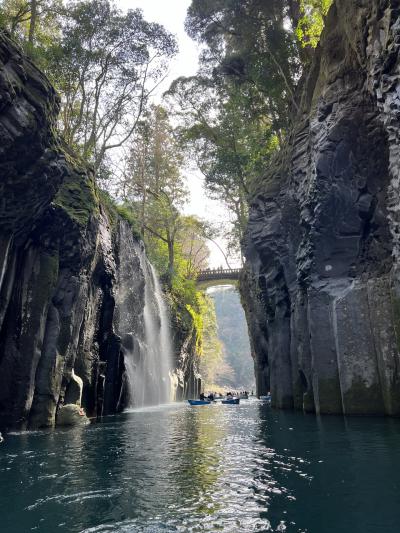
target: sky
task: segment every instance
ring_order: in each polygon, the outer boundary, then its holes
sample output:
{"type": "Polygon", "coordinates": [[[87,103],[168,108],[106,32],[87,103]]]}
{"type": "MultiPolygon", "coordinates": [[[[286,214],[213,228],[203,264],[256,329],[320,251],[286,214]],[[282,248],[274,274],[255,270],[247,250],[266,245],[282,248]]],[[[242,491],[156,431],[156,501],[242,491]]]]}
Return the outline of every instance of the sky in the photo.
{"type": "MultiPolygon", "coordinates": [[[[142,9],[146,20],[159,23],[176,36],[179,48],[179,54],[170,62],[169,74],[155,95],[155,99],[160,99],[163,92],[167,90],[171,82],[178,77],[195,75],[197,71],[199,50],[195,42],[191,40],[184,30],[184,23],[191,0],[117,0],[118,5],[123,9],[133,9],[138,8],[142,9]]],[[[207,198],[204,189],[204,179],[200,172],[195,170],[189,170],[185,172],[190,193],[190,199],[185,208],[185,214],[192,214],[220,225],[229,218],[229,213],[221,202],[207,198]]],[[[213,268],[226,265],[222,254],[214,244],[209,243],[210,254],[209,265],[213,268]]],[[[220,247],[225,248],[223,240],[219,240],[220,247]]],[[[230,266],[237,266],[233,261],[230,266]]]]}

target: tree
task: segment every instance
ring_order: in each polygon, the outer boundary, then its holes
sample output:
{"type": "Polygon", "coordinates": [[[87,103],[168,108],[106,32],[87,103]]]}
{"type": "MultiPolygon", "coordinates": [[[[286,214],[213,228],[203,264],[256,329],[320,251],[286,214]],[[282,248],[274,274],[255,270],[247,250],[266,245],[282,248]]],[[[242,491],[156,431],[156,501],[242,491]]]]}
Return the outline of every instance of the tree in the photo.
{"type": "Polygon", "coordinates": [[[324,20],[334,0],[300,0],[300,15],[296,26],[296,34],[303,47],[310,47],[315,48],[319,41],[324,25],[324,20]]]}
{"type": "Polygon", "coordinates": [[[183,145],[204,175],[208,195],[223,201],[233,215],[227,234],[230,248],[238,252],[247,223],[249,199],[259,178],[275,153],[284,145],[286,135],[298,108],[295,86],[309,61],[310,53],[304,50],[304,32],[302,44],[297,38],[302,27],[310,45],[318,37],[331,0],[192,0],[186,23],[188,34],[204,46],[197,76],[176,79],[166,94],[180,120],[180,138],[183,145]]]}
{"type": "Polygon", "coordinates": [[[195,216],[182,217],[182,223],[178,238],[180,243],[182,256],[185,260],[185,269],[184,274],[186,279],[196,279],[199,272],[207,267],[210,253],[206,243],[206,224],[195,216]]]}
{"type": "Polygon", "coordinates": [[[59,17],[62,10],[62,0],[4,0],[0,8],[0,25],[8,30],[14,39],[19,41],[27,53],[33,57],[42,68],[46,67],[45,52],[52,43],[60,37],[59,17]]]}
{"type": "Polygon", "coordinates": [[[218,383],[222,378],[225,383],[229,382],[234,385],[235,379],[235,374],[233,369],[227,362],[223,344],[219,337],[218,326],[215,306],[213,298],[204,293],[198,295],[199,305],[199,310],[201,318],[201,331],[202,339],[200,363],[200,369],[203,385],[205,390],[214,390],[219,388],[218,383]]]}
{"type": "MultiPolygon", "coordinates": [[[[286,133],[291,123],[291,111],[297,110],[296,83],[301,73],[300,48],[288,16],[296,17],[294,1],[278,0],[192,0],[186,23],[186,28],[190,36],[204,45],[198,74],[190,78],[178,78],[166,94],[180,120],[180,138],[183,145],[204,175],[206,188],[210,196],[223,201],[232,214],[230,228],[227,232],[231,249],[238,253],[248,218],[248,201],[257,180],[274,153],[283,145],[286,133]]],[[[300,6],[296,15],[300,17],[300,6]]]]}
{"type": "Polygon", "coordinates": [[[231,89],[228,93],[224,86],[216,88],[208,78],[198,76],[190,78],[180,78],[175,81],[166,95],[174,107],[176,115],[180,120],[179,134],[181,143],[188,153],[190,159],[196,161],[198,167],[205,177],[206,188],[210,197],[222,200],[233,215],[229,237],[230,248],[237,253],[247,222],[248,209],[247,202],[253,181],[258,177],[271,154],[279,143],[271,121],[260,113],[247,108],[242,102],[240,91],[231,89]]]}
{"type": "Polygon", "coordinates": [[[138,224],[141,229],[142,237],[148,241],[154,238],[166,244],[168,252],[168,278],[170,283],[175,273],[175,258],[177,238],[182,227],[183,221],[180,211],[187,197],[187,192],[181,170],[182,157],[166,112],[162,107],[153,106],[148,111],[133,137],[128,158],[127,171],[121,180],[120,187],[121,195],[126,202],[137,207],[139,220],[138,224]]]}
{"type": "Polygon", "coordinates": [[[86,0],[65,2],[62,0],[4,0],[0,8],[0,23],[19,41],[48,76],[61,97],[61,111],[59,119],[59,129],[65,141],[87,161],[93,164],[95,171],[104,170],[108,152],[124,145],[132,135],[151,95],[164,78],[168,60],[178,51],[174,37],[158,24],[146,22],[141,11],[137,9],[123,13],[109,0],[86,0]]]}
{"type": "Polygon", "coordinates": [[[63,12],[61,22],[62,39],[49,50],[48,74],[61,94],[62,104],[60,119],[60,129],[66,142],[80,152],[85,159],[93,163],[95,170],[99,168],[107,152],[125,144],[133,134],[149,97],[163,78],[166,68],[166,60],[177,52],[175,39],[161,25],[146,22],[140,10],[129,10],[125,15],[108,0],[84,0],[67,4],[63,12]]]}
{"type": "Polygon", "coordinates": [[[216,0],[192,0],[185,26],[190,36],[206,45],[201,62],[202,72],[207,71],[224,82],[242,86],[242,96],[248,98],[250,103],[254,95],[262,96],[269,113],[274,120],[287,120],[287,107],[296,107],[295,92],[295,82],[300,72],[299,50],[296,38],[290,26],[286,23],[289,11],[288,3],[283,0],[216,0]],[[247,91],[252,87],[253,91],[247,91]]]}

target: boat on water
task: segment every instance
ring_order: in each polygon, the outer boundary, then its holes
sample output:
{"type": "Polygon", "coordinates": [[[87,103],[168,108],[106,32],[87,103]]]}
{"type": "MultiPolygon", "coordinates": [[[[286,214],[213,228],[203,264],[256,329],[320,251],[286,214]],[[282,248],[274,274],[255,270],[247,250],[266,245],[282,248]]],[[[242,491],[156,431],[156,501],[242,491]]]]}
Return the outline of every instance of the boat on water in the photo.
{"type": "Polygon", "coordinates": [[[238,405],[240,402],[240,398],[229,398],[231,399],[226,399],[222,400],[222,404],[234,405],[238,405]]]}
{"type": "Polygon", "coordinates": [[[206,405],[210,405],[211,403],[211,401],[207,400],[203,400],[189,399],[188,402],[191,406],[197,406],[206,405]]]}
{"type": "Polygon", "coordinates": [[[270,405],[271,401],[271,395],[262,395],[258,398],[265,403],[269,403],[270,405]]]}

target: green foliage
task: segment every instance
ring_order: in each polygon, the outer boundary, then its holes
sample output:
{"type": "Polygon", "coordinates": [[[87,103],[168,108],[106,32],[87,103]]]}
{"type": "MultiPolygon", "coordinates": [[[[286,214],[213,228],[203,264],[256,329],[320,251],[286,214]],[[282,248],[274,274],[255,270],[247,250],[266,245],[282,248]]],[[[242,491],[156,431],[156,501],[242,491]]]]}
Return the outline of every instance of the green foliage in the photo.
{"type": "Polygon", "coordinates": [[[95,167],[96,174],[101,171],[109,151],[124,145],[132,135],[151,94],[166,71],[166,61],[177,52],[175,38],[158,24],[146,22],[140,9],[122,11],[110,0],[83,0],[77,1],[55,0],[4,0],[0,8],[0,24],[9,30],[35,62],[44,70],[61,97],[61,112],[59,118],[59,129],[66,143],[95,167]]]}
{"type": "Polygon", "coordinates": [[[97,190],[100,202],[100,203],[105,210],[112,227],[115,228],[121,218],[127,222],[130,226],[133,234],[135,238],[140,239],[140,235],[138,226],[136,213],[132,206],[122,204],[118,204],[116,200],[106,191],[101,189],[97,190]]]}
{"type": "Polygon", "coordinates": [[[191,304],[186,304],[186,308],[190,315],[192,319],[194,328],[196,333],[196,351],[198,355],[203,356],[203,341],[204,327],[203,312],[202,307],[204,307],[201,293],[197,293],[195,302],[193,302],[195,306],[189,305],[191,304]]]}
{"type": "Polygon", "coordinates": [[[48,74],[62,95],[62,108],[60,125],[65,141],[76,147],[86,159],[94,163],[96,171],[100,166],[107,151],[122,145],[132,136],[150,93],[165,71],[165,59],[174,55],[176,51],[175,39],[158,24],[145,22],[141,10],[128,10],[125,14],[108,0],[82,0],[66,4],[60,19],[62,38],[48,50],[48,74]]]}
{"type": "Polygon", "coordinates": [[[222,344],[219,338],[217,320],[214,303],[210,297],[203,293],[202,298],[201,317],[202,315],[202,352],[200,362],[200,370],[202,375],[203,385],[205,389],[214,390],[218,379],[218,375],[222,373],[229,373],[229,369],[225,363],[222,344]]]}
{"type": "Polygon", "coordinates": [[[300,43],[304,47],[310,47],[315,48],[319,42],[320,36],[324,27],[324,19],[328,12],[334,0],[300,0],[300,8],[302,16],[299,20],[296,30],[296,34],[300,43]]]}
{"type": "Polygon", "coordinates": [[[120,182],[120,195],[124,200],[124,207],[129,209],[146,247],[147,255],[159,274],[169,298],[174,315],[184,329],[194,327],[198,341],[197,349],[201,351],[201,326],[199,322],[201,314],[201,306],[195,280],[198,268],[204,267],[209,254],[203,234],[204,228],[202,222],[195,218],[182,215],[181,211],[187,194],[183,177],[181,173],[182,155],[181,148],[177,142],[167,113],[161,106],[154,106],[147,110],[133,137],[125,166],[125,171],[120,182]]]}
{"type": "Polygon", "coordinates": [[[203,241],[201,223],[193,217],[183,217],[181,211],[187,196],[185,181],[181,171],[183,157],[181,148],[175,139],[175,132],[170,123],[167,112],[161,106],[153,106],[147,110],[133,137],[125,167],[125,171],[120,182],[120,195],[127,205],[135,206],[138,227],[154,264],[170,286],[176,285],[175,291],[180,290],[180,286],[186,278],[193,278],[199,266],[203,265],[209,254],[203,241]]]}
{"type": "Polygon", "coordinates": [[[196,350],[200,357],[200,369],[203,381],[203,387],[213,389],[216,382],[218,374],[221,370],[226,371],[223,359],[222,345],[218,337],[218,329],[214,303],[212,299],[203,292],[196,292],[195,299],[192,305],[187,304],[186,307],[191,317],[196,336],[196,350]]]}
{"type": "Polygon", "coordinates": [[[235,0],[192,0],[186,23],[188,34],[206,45],[202,56],[201,73],[213,77],[216,83],[239,88],[246,108],[256,111],[261,107],[263,115],[266,111],[271,118],[282,123],[276,125],[277,129],[284,128],[288,118],[287,107],[293,104],[295,81],[299,74],[300,65],[296,39],[291,29],[285,22],[287,18],[288,2],[281,0],[249,0],[242,2],[235,0]]]}
{"type": "Polygon", "coordinates": [[[130,226],[135,237],[140,238],[140,231],[138,226],[136,213],[134,211],[131,206],[125,205],[120,205],[116,204],[116,210],[119,216],[127,222],[130,226]]]}
{"type": "Polygon", "coordinates": [[[280,0],[248,0],[241,2],[234,0],[192,0],[186,23],[186,28],[190,36],[202,44],[202,52],[199,71],[196,77],[176,79],[167,94],[180,121],[179,137],[191,160],[195,161],[205,177],[208,194],[224,202],[233,215],[230,230],[226,229],[230,248],[238,251],[247,224],[248,212],[248,200],[256,182],[273,156],[283,143],[286,132],[291,123],[291,110],[296,110],[295,85],[302,71],[297,39],[288,21],[289,2],[280,0]]]}
{"type": "Polygon", "coordinates": [[[41,68],[46,68],[47,64],[46,53],[50,46],[60,38],[60,31],[59,16],[62,9],[62,0],[3,0],[0,6],[0,26],[7,29],[14,39],[18,40],[25,51],[41,68]]]}
{"type": "Polygon", "coordinates": [[[234,388],[240,388],[249,389],[254,388],[254,364],[251,354],[246,321],[238,292],[235,288],[227,289],[226,287],[222,289],[215,288],[210,295],[214,302],[216,315],[218,323],[218,335],[223,345],[225,358],[226,362],[233,371],[227,375],[219,375],[216,380],[217,384],[234,388]]]}

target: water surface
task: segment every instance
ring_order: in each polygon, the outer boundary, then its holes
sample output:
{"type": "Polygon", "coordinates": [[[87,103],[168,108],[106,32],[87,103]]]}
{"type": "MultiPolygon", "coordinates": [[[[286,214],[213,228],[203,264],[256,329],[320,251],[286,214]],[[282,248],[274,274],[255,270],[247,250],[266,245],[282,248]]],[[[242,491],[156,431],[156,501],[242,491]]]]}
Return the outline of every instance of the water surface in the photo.
{"type": "Polygon", "coordinates": [[[233,532],[274,531],[318,533],[359,533],[400,531],[400,421],[390,419],[325,417],[319,419],[311,415],[273,411],[255,401],[244,402],[239,406],[212,406],[193,408],[183,404],[133,411],[85,428],[8,435],[0,450],[0,531],[5,533],[42,532],[181,532],[214,531],[233,532]]]}

